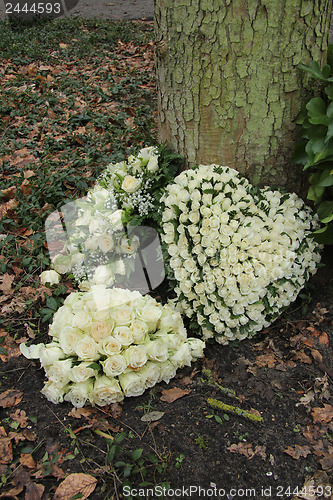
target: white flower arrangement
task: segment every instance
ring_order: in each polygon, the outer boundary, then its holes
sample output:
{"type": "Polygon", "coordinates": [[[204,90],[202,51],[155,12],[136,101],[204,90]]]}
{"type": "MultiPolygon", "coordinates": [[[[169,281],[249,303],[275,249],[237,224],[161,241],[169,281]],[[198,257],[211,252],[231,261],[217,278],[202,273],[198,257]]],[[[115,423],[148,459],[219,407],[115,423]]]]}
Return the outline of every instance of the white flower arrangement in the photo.
{"type": "Polygon", "coordinates": [[[309,235],[317,223],[311,211],[296,194],[286,194],[266,188],[262,189],[256,188],[231,168],[214,165],[205,166],[201,165],[195,169],[182,172],[168,188],[162,199],[165,208],[162,217],[162,238],[169,256],[170,276],[174,281],[179,310],[193,320],[192,324],[200,326],[201,334],[204,339],[214,338],[221,344],[251,336],[270,324],[296,297],[310,275],[315,273],[320,258],[319,247],[309,235]]]}
{"type": "Polygon", "coordinates": [[[91,285],[104,284],[108,286],[124,284],[123,276],[128,277],[133,270],[136,253],[142,241],[137,234],[128,232],[128,228],[143,226],[154,227],[160,219],[161,213],[160,199],[167,184],[174,179],[181,158],[163,148],[151,146],[140,150],[136,156],[132,155],[125,161],[107,165],[106,169],[87,196],[69,204],[64,216],[68,232],[66,241],[61,252],[52,257],[52,268],[60,274],[72,274],[82,290],[87,290],[91,285]]]}
{"type": "Polygon", "coordinates": [[[49,330],[52,341],[48,344],[31,345],[21,344],[20,348],[23,355],[30,359],[39,359],[47,378],[42,393],[50,401],[56,404],[67,400],[77,407],[81,407],[87,404],[103,406],[112,403],[122,401],[124,397],[139,396],[147,389],[162,381],[168,383],[175,375],[178,368],[190,366],[191,362],[203,356],[204,342],[195,338],[188,338],[179,312],[171,305],[162,305],[149,295],[143,296],[138,292],[114,288],[110,289],[103,285],[93,285],[89,291],[71,293],[55,314],[49,330]]]}

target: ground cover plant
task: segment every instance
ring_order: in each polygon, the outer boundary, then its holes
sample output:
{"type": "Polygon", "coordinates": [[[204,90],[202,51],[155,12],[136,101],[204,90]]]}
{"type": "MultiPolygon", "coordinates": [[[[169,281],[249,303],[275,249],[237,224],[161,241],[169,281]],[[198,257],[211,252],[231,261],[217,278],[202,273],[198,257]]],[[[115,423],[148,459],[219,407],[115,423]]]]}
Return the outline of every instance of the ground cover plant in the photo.
{"type": "MultiPolygon", "coordinates": [[[[74,289],[70,279],[50,287],[40,282],[39,274],[51,266],[45,239],[44,224],[47,216],[67,202],[83,197],[109,162],[121,161],[142,147],[157,143],[154,122],[155,104],[151,24],[71,19],[28,25],[2,24],[0,75],[2,86],[0,102],[1,219],[0,338],[1,373],[0,404],[1,409],[0,444],[1,492],[9,498],[29,499],[64,498],[156,498],[160,492],[167,498],[177,498],[182,488],[203,488],[219,497],[292,498],[330,498],[332,491],[333,418],[332,383],[332,272],[329,249],[324,257],[326,268],[318,272],[307,289],[282,317],[256,337],[226,346],[207,345],[204,359],[182,370],[168,385],[160,383],[138,397],[100,407],[73,408],[69,401],[55,407],[40,394],[45,378],[39,364],[22,356],[19,347],[22,342],[48,343],[47,331],[55,312],[74,289]]],[[[153,293],[157,300],[166,297],[167,289],[164,284],[153,293]]],[[[199,498],[198,490],[192,489],[192,498],[199,498]]]]}

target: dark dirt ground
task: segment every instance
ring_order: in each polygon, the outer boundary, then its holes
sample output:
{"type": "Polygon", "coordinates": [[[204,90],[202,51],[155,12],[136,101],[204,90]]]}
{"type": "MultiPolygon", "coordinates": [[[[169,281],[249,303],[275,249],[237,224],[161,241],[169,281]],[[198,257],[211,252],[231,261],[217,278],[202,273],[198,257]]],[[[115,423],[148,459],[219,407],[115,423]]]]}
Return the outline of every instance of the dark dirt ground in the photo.
{"type": "MultiPolygon", "coordinates": [[[[8,350],[9,356],[3,358],[0,401],[3,430],[1,462],[4,462],[4,440],[11,438],[14,459],[10,476],[5,462],[0,467],[0,475],[7,473],[8,481],[2,492],[11,492],[12,496],[0,495],[1,500],[26,499],[52,499],[57,486],[68,473],[79,472],[90,474],[98,479],[97,487],[90,497],[94,500],[123,498],[121,474],[105,461],[109,440],[93,432],[97,430],[114,434],[123,430],[129,434],[124,442],[124,451],[121,459],[136,448],[144,448],[144,454],[153,452],[164,467],[153,476],[148,470],[147,479],[158,485],[167,480],[174,491],[167,498],[205,498],[197,492],[177,494],[176,488],[195,486],[212,490],[215,484],[221,492],[212,498],[238,499],[243,498],[305,498],[313,500],[333,496],[293,496],[296,487],[300,493],[308,477],[308,495],[310,485],[317,484],[317,491],[329,493],[333,484],[333,310],[333,274],[332,248],[325,253],[326,267],[319,270],[311,282],[311,301],[303,311],[304,300],[299,299],[269,328],[254,338],[229,347],[213,344],[207,345],[205,359],[182,371],[168,384],[160,384],[140,397],[128,399],[119,405],[74,411],[70,404],[52,405],[40,393],[44,376],[37,363],[18,356],[17,341],[8,350]],[[212,410],[207,401],[210,396],[261,416],[261,423],[221,410],[212,410]],[[162,390],[173,388],[188,389],[188,394],[171,403],[161,400],[162,390]],[[214,380],[224,387],[234,390],[238,399],[224,393],[215,385],[210,384],[202,373],[203,368],[211,370],[214,380]],[[36,449],[32,454],[33,462],[25,466],[22,460],[22,448],[28,445],[36,449]],[[141,417],[152,411],[165,412],[160,419],[151,423],[142,422],[141,417]],[[21,421],[22,410],[31,419],[27,428],[21,421]],[[37,495],[36,484],[45,488],[43,497],[37,495]],[[21,391],[9,399],[7,391],[21,391]],[[305,395],[308,401],[300,404],[305,395]],[[52,457],[54,464],[47,468],[52,457]]],[[[132,485],[137,487],[141,480],[136,476],[130,477],[132,485]]],[[[146,493],[143,498],[161,498],[146,493]]]]}

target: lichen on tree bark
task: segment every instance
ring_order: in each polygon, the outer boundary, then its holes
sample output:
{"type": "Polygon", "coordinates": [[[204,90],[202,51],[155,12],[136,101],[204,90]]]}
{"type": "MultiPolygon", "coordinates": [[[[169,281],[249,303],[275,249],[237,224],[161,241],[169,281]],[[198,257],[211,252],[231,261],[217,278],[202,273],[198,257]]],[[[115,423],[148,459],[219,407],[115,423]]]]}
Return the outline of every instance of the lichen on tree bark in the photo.
{"type": "Polygon", "coordinates": [[[297,134],[295,120],[307,95],[301,72],[296,68],[299,62],[309,63],[312,59],[323,63],[326,55],[330,22],[331,0],[178,0],[155,0],[156,62],[158,89],[160,142],[166,142],[187,159],[187,165],[218,163],[235,168],[256,184],[280,185],[300,191],[300,174],[290,162],[297,134]]]}

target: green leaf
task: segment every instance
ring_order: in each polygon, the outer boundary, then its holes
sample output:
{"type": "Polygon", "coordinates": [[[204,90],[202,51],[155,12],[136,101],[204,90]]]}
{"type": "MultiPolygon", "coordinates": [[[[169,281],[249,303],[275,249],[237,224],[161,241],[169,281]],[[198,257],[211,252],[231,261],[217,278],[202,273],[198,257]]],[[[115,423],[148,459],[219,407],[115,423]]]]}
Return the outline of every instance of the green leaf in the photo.
{"type": "Polygon", "coordinates": [[[319,97],[314,97],[316,98],[312,98],[307,104],[306,107],[308,111],[309,115],[309,122],[313,124],[321,124],[327,126],[328,126],[329,120],[326,114],[326,105],[324,101],[319,97]]]}
{"type": "Polygon", "coordinates": [[[313,201],[316,203],[318,203],[320,201],[325,189],[323,188],[325,187],[315,186],[310,186],[307,197],[308,199],[313,201]]]}
{"type": "Polygon", "coordinates": [[[317,211],[319,217],[322,222],[326,224],[333,220],[333,201],[324,201],[318,206],[317,211]]]}
{"type": "Polygon", "coordinates": [[[309,66],[309,67],[305,65],[301,62],[297,67],[302,70],[309,73],[312,77],[318,79],[322,81],[328,81],[328,76],[324,76],[327,74],[327,70],[325,70],[325,74],[324,75],[319,65],[316,61],[312,61],[309,66]]]}
{"type": "Polygon", "coordinates": [[[143,449],[142,448],[134,450],[131,456],[134,461],[137,461],[141,456],[143,452],[143,449]]]}
{"type": "Polygon", "coordinates": [[[54,297],[50,297],[46,300],[46,304],[48,308],[54,311],[56,311],[58,309],[58,305],[57,302],[54,297]]]}
{"type": "Polygon", "coordinates": [[[333,85],[331,85],[327,87],[326,86],[324,90],[327,95],[329,99],[333,101],[333,85]]]}
{"type": "Polygon", "coordinates": [[[322,173],[319,180],[318,185],[319,186],[327,187],[333,185],[333,176],[332,171],[331,169],[327,169],[322,172],[322,173]]]}

